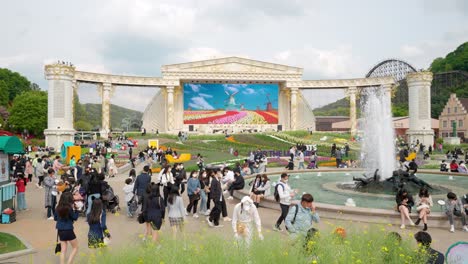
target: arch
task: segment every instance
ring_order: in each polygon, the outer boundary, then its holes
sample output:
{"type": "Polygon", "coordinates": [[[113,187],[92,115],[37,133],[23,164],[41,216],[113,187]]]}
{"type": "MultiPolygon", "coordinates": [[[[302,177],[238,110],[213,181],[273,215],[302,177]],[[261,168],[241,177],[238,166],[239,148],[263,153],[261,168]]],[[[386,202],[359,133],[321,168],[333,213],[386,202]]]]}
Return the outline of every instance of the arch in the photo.
{"type": "Polygon", "coordinates": [[[393,76],[397,82],[398,81],[405,79],[407,72],[415,72],[417,71],[413,66],[406,62],[402,60],[396,59],[388,59],[381,62],[376,65],[367,73],[366,78],[373,77],[393,76]]]}

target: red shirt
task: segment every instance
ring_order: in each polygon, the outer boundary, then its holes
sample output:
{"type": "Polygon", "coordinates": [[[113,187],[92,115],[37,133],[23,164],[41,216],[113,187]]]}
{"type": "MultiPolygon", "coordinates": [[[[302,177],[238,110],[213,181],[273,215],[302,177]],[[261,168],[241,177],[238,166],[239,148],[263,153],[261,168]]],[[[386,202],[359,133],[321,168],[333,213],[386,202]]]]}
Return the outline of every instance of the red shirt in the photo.
{"type": "Polygon", "coordinates": [[[19,178],[16,182],[17,189],[18,193],[22,193],[25,192],[26,188],[26,184],[25,183],[29,180],[25,178],[26,179],[20,180],[19,178]]]}
{"type": "Polygon", "coordinates": [[[450,169],[454,171],[456,171],[458,168],[458,164],[456,163],[451,163],[450,165],[450,169]]]}

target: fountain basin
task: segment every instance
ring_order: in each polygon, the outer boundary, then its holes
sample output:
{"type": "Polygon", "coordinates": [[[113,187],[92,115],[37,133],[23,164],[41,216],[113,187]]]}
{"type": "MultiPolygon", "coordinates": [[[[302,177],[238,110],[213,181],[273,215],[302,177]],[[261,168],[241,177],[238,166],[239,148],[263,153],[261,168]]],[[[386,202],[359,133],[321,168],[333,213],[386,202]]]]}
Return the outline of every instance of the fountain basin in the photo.
{"type": "MultiPolygon", "coordinates": [[[[337,169],[321,170],[284,171],[290,175],[289,182],[293,189],[299,189],[299,195],[296,196],[294,202],[298,202],[303,192],[311,193],[314,197],[318,212],[320,213],[321,217],[344,220],[391,224],[400,224],[400,215],[395,209],[395,195],[391,194],[361,193],[350,190],[344,190],[337,187],[337,183],[342,182],[351,182],[353,176],[362,175],[363,170],[349,169],[337,169]],[[345,206],[346,201],[351,197],[357,206],[345,206]],[[301,175],[297,180],[294,175],[301,175]],[[320,173],[321,177],[316,175],[320,173]]],[[[454,173],[446,173],[430,171],[418,171],[418,177],[435,186],[443,188],[444,193],[436,194],[432,195],[434,203],[429,216],[428,223],[429,227],[448,227],[448,222],[447,218],[438,204],[437,200],[445,200],[446,196],[445,189],[453,191],[459,196],[468,192],[468,177],[454,173]],[[448,176],[454,176],[452,181],[448,180],[448,176]]],[[[260,205],[262,207],[279,210],[279,206],[272,196],[263,199],[260,205]]],[[[246,183],[246,189],[235,192],[234,196],[239,199],[246,195],[249,195],[250,189],[246,183]]],[[[268,174],[272,182],[276,182],[282,172],[273,172],[268,174]]],[[[416,208],[413,207],[412,219],[417,219],[416,208]]],[[[254,176],[246,177],[247,184],[253,178],[254,176]]],[[[412,193],[413,197],[416,199],[417,193],[412,193]]],[[[272,187],[271,195],[274,193],[274,188],[272,187]]]]}

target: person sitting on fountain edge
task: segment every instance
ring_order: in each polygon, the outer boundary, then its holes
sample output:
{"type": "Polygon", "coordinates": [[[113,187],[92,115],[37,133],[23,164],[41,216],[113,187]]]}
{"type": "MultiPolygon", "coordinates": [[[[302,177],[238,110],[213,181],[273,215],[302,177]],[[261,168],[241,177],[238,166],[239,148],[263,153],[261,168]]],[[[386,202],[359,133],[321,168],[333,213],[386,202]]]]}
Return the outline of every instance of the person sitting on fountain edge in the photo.
{"type": "Polygon", "coordinates": [[[442,161],[440,165],[440,171],[443,172],[447,172],[449,171],[448,166],[448,164],[444,161],[446,160],[442,160],[442,161]]]}
{"type": "Polygon", "coordinates": [[[412,206],[414,206],[414,201],[412,195],[410,195],[406,189],[402,188],[403,189],[400,189],[396,196],[397,209],[400,214],[401,220],[401,224],[400,228],[403,229],[405,228],[405,220],[407,219],[412,227],[413,226],[415,225],[410,216],[412,206]]]}

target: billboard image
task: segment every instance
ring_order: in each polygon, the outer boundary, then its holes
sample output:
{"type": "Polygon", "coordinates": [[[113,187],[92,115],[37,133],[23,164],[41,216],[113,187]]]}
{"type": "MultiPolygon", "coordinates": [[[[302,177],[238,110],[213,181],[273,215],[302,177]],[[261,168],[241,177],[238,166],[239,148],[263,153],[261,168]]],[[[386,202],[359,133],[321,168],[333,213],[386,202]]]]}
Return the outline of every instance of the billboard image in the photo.
{"type": "Polygon", "coordinates": [[[184,89],[184,124],[278,124],[278,98],[279,88],[278,84],[223,84],[205,83],[201,84],[189,83],[185,83],[183,87],[184,89]]]}

